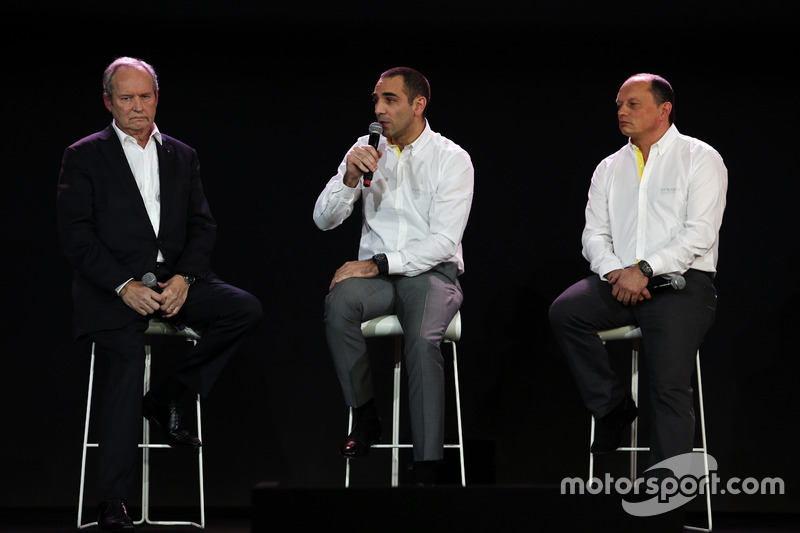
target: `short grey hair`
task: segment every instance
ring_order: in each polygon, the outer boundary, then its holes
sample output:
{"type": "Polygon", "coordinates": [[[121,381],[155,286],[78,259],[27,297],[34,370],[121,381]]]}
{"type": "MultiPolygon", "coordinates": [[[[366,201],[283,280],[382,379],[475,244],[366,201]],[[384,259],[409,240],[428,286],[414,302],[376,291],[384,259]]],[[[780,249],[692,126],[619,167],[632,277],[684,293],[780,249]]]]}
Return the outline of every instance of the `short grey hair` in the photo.
{"type": "Polygon", "coordinates": [[[103,76],[103,89],[106,96],[111,97],[113,89],[113,78],[118,69],[122,67],[131,67],[144,69],[151,75],[153,82],[153,87],[154,93],[158,94],[158,79],[154,68],[148,63],[140,59],[129,57],[119,57],[112,62],[106,69],[103,76]]]}

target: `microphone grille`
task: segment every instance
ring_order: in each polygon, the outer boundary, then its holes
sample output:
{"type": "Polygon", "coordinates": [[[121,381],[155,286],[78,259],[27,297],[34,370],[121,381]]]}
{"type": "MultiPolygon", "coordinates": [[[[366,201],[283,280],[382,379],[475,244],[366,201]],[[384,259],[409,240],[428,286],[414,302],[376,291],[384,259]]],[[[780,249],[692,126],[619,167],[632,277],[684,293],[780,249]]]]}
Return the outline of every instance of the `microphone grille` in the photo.
{"type": "Polygon", "coordinates": [[[382,125],[378,122],[372,122],[370,125],[368,130],[370,134],[381,134],[383,133],[383,129],[382,125]]]}
{"type": "Polygon", "coordinates": [[[681,290],[685,288],[686,284],[685,278],[681,275],[677,275],[670,282],[674,289],[679,290],[681,290]]]}
{"type": "Polygon", "coordinates": [[[142,284],[150,288],[157,287],[157,278],[152,272],[148,272],[143,275],[142,280],[142,284]]]}

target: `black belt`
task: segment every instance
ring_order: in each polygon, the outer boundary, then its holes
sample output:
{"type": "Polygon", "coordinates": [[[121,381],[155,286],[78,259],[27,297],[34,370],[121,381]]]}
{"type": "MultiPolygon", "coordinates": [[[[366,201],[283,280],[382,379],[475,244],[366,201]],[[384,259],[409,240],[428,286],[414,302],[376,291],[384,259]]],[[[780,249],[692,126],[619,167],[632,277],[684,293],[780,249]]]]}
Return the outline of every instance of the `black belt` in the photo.
{"type": "Polygon", "coordinates": [[[715,276],[715,273],[713,272],[704,271],[695,269],[690,269],[686,272],[690,272],[702,274],[707,276],[708,277],[713,280],[715,276]]]}

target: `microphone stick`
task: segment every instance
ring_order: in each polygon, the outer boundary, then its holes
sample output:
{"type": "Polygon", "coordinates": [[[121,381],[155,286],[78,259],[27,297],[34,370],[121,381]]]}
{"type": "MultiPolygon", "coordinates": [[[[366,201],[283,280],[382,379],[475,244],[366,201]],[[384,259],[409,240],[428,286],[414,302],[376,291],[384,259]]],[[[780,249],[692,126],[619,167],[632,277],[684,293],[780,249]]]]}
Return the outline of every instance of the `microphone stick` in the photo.
{"type": "MultiPolygon", "coordinates": [[[[369,137],[368,144],[377,150],[378,143],[383,130],[382,125],[378,122],[372,122],[369,127],[369,137]]],[[[374,173],[370,171],[363,174],[363,181],[364,187],[369,187],[374,173]]]]}
{"type": "Polygon", "coordinates": [[[678,275],[668,280],[648,287],[646,288],[651,291],[656,289],[671,288],[675,290],[681,290],[685,288],[686,284],[685,277],[678,275]]]}

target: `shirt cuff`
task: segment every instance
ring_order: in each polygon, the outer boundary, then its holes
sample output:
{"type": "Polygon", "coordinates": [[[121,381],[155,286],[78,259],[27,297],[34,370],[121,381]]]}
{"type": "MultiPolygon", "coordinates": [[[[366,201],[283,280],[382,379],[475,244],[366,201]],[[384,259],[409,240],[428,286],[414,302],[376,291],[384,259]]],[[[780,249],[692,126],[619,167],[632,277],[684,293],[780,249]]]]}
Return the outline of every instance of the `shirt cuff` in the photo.
{"type": "Polygon", "coordinates": [[[387,259],[388,265],[388,274],[396,274],[402,272],[402,256],[400,252],[389,252],[385,254],[387,259]]]}
{"type": "Polygon", "coordinates": [[[131,281],[134,279],[132,278],[130,278],[122,284],[118,286],[115,290],[118,296],[119,296],[120,291],[131,281]]]}

